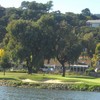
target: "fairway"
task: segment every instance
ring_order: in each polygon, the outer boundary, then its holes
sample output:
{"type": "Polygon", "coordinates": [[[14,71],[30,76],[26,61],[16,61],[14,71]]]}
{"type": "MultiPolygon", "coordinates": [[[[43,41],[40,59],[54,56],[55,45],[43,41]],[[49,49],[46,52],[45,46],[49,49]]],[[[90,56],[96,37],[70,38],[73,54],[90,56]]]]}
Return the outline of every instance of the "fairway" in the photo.
{"type": "Polygon", "coordinates": [[[9,80],[14,81],[12,80],[17,81],[22,81],[24,79],[29,79],[35,81],[42,82],[50,80],[59,80],[64,83],[71,83],[75,84],[73,83],[77,84],[81,83],[90,84],[98,84],[99,86],[100,82],[100,78],[98,78],[87,76],[73,75],[66,75],[66,77],[62,77],[61,75],[49,74],[34,74],[34,73],[31,75],[26,74],[28,73],[9,73],[7,72],[5,76],[4,76],[2,72],[0,72],[0,80],[9,80]]]}

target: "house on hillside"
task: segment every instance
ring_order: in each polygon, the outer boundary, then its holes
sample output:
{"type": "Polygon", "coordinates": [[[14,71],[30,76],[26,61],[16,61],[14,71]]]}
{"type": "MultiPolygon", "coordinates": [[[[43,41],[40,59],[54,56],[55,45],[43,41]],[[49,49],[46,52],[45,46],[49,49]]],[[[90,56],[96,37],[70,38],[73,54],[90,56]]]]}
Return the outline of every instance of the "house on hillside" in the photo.
{"type": "Polygon", "coordinates": [[[100,27],[100,20],[88,20],[87,22],[86,20],[86,25],[90,27],[100,27]]]}

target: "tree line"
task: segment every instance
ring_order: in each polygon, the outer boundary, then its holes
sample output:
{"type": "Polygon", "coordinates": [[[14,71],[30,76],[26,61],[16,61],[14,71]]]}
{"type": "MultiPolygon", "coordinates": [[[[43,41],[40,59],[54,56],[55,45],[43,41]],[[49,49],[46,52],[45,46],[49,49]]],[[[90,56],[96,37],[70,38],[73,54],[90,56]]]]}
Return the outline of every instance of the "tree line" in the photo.
{"type": "Polygon", "coordinates": [[[92,58],[95,51],[96,46],[100,39],[100,27],[96,28],[86,26],[86,21],[90,19],[99,19],[99,17],[91,13],[89,9],[87,8],[83,9],[81,13],[79,14],[75,14],[72,12],[67,12],[64,14],[59,11],[52,11],[53,3],[52,1],[48,1],[48,2],[44,4],[42,3],[38,3],[35,1],[29,2],[24,0],[19,8],[10,7],[12,8],[5,8],[1,6],[0,7],[0,48],[5,50],[7,58],[9,58],[9,61],[7,59],[6,62],[7,64],[7,61],[13,63],[19,63],[26,62],[26,65],[28,69],[28,73],[31,74],[33,66],[38,71],[39,67],[44,65],[44,61],[46,60],[50,61],[50,59],[55,58],[59,61],[62,66],[63,70],[63,72],[62,76],[65,76],[65,65],[66,61],[69,65],[77,61],[77,60],[82,53],[82,52],[86,52],[86,55],[91,58],[92,58]]]}

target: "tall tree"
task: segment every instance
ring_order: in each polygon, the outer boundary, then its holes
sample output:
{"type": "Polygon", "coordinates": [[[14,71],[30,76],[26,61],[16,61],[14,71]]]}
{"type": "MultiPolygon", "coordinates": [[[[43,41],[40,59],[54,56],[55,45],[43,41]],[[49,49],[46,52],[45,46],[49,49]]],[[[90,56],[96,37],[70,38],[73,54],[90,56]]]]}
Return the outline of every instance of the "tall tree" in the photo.
{"type": "Polygon", "coordinates": [[[10,37],[9,36],[9,41],[7,45],[8,47],[11,47],[12,44],[16,44],[11,48],[10,48],[10,52],[11,51],[15,50],[16,51],[19,58],[24,61],[26,60],[27,64],[28,72],[30,75],[32,72],[32,65],[33,67],[32,63],[33,59],[32,61],[32,57],[31,57],[34,50],[33,49],[35,41],[34,43],[33,40],[34,39],[36,34],[34,33],[36,33],[33,25],[31,21],[19,20],[16,21],[12,21],[7,27],[7,30],[10,37]]]}
{"type": "Polygon", "coordinates": [[[86,8],[82,10],[82,15],[89,16],[91,16],[91,12],[90,12],[89,8],[86,8]]]}
{"type": "MultiPolygon", "coordinates": [[[[63,37],[60,39],[57,50],[58,51],[57,56],[58,61],[61,63],[63,69],[63,73],[62,76],[65,77],[65,69],[66,71],[65,66],[66,61],[69,65],[75,62],[75,60],[76,62],[80,54],[82,49],[81,48],[81,44],[77,37],[76,35],[75,37],[75,33],[74,35],[71,30],[72,30],[72,27],[70,31],[67,31],[65,32],[65,36],[64,34],[63,37]]],[[[71,27],[69,27],[67,28],[65,29],[67,30],[71,27]]]]}
{"type": "Polygon", "coordinates": [[[43,15],[49,12],[51,9],[53,5],[52,6],[52,1],[50,1],[44,4],[42,3],[38,3],[35,1],[30,2],[24,1],[23,1],[20,8],[23,10],[22,17],[22,18],[26,20],[27,18],[27,20],[32,19],[33,20],[37,20],[43,15]]]}

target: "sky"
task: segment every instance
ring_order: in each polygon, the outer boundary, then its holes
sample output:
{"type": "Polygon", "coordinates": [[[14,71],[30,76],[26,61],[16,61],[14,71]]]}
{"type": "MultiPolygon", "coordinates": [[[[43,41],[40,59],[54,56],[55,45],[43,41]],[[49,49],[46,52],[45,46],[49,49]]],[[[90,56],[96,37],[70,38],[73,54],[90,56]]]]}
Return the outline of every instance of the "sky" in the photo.
{"type": "MultiPolygon", "coordinates": [[[[53,1],[53,8],[52,6],[53,10],[54,11],[60,10],[62,13],[68,12],[79,13],[81,13],[82,10],[86,8],[89,8],[92,14],[100,14],[100,0],[52,0],[50,1],[53,1]]],[[[31,1],[29,2],[34,1],[35,1],[39,3],[45,3],[49,1],[51,0],[49,0],[0,0],[0,5],[6,8],[7,7],[14,7],[18,8],[21,4],[22,1],[31,1]]]]}

